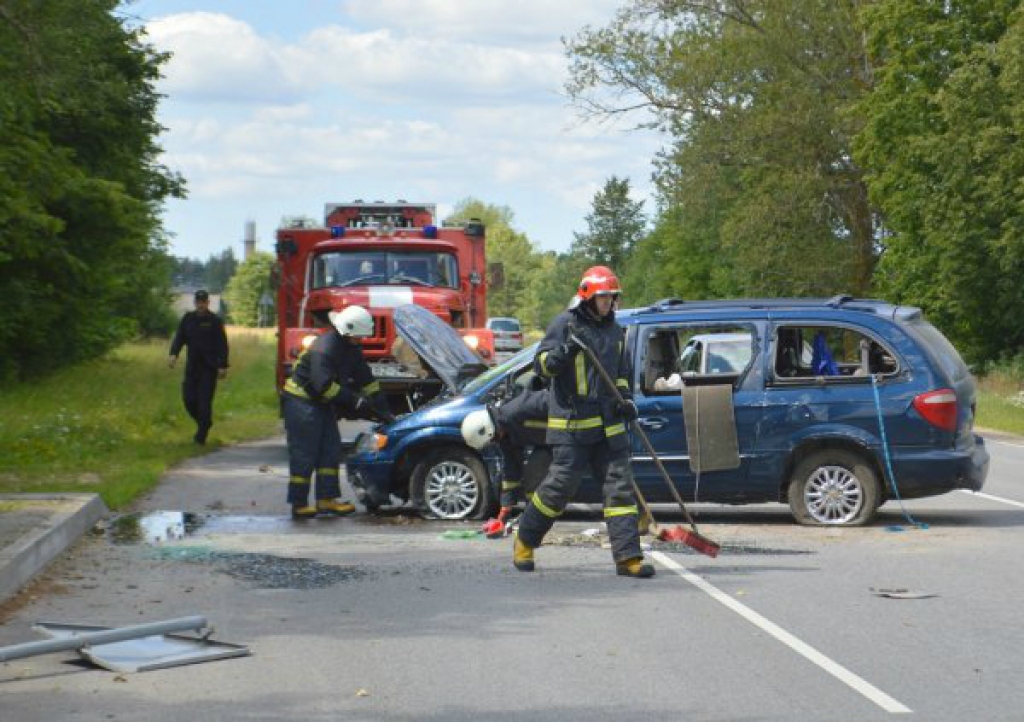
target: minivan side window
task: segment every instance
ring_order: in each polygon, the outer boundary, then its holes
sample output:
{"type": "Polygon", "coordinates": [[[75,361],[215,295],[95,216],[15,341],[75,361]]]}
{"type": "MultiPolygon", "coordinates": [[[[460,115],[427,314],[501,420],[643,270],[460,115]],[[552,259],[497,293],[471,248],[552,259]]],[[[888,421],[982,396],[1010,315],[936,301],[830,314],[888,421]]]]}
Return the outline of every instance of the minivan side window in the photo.
{"type": "Polygon", "coordinates": [[[879,374],[888,375],[898,373],[899,367],[898,358],[879,341],[853,328],[826,325],[810,326],[782,325],[775,330],[773,365],[774,378],[778,381],[789,382],[812,381],[816,382],[866,380],[869,375],[879,374]]]}
{"type": "Polygon", "coordinates": [[[739,378],[752,361],[754,331],[746,326],[669,326],[649,328],[643,338],[641,386],[645,395],[670,394],[678,393],[689,378],[730,383],[739,378]]]}

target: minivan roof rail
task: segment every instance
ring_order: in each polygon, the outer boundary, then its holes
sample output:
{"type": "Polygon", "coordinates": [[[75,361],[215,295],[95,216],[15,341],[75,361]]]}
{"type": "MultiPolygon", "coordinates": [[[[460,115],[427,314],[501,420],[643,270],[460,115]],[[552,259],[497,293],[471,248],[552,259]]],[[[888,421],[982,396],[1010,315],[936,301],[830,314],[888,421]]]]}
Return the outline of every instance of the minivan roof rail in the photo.
{"type": "Polygon", "coordinates": [[[826,303],[826,305],[832,308],[837,308],[849,301],[854,300],[852,296],[845,294],[838,294],[830,298],[826,303]]]}

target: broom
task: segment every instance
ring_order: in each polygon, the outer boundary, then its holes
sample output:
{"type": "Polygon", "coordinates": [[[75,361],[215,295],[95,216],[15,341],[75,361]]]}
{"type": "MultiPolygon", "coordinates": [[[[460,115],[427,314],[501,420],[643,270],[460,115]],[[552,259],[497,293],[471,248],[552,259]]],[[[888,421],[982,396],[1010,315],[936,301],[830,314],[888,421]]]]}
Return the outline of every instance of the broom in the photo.
{"type": "MultiPolygon", "coordinates": [[[[634,419],[630,422],[633,430],[640,438],[683,513],[690,527],[689,531],[678,525],[671,529],[664,528],[658,529],[656,525],[652,525],[652,530],[659,529],[654,533],[658,539],[663,541],[680,542],[700,553],[716,558],[721,548],[719,544],[701,535],[684,502],[643,429],[634,419]]],[[[570,339],[582,349],[591,363],[596,369],[612,395],[620,405],[624,404],[624,400],[615,383],[591,349],[576,336],[570,332],[570,339]]],[[[641,504],[649,518],[654,521],[644,499],[641,504]]],[[[633,487],[639,501],[643,499],[634,480],[633,487]]]]}

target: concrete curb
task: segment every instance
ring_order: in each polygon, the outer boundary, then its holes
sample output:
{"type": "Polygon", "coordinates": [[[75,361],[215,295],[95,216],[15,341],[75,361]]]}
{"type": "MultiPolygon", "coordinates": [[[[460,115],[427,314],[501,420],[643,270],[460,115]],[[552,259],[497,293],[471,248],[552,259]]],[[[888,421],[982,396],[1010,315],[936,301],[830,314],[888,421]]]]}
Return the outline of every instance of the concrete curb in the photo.
{"type": "Polygon", "coordinates": [[[22,494],[0,495],[0,501],[15,505],[47,509],[44,519],[36,523],[5,548],[0,548],[0,601],[5,600],[17,593],[21,587],[43,569],[56,557],[71,546],[99,520],[107,516],[110,512],[97,494],[70,494],[22,494]]]}

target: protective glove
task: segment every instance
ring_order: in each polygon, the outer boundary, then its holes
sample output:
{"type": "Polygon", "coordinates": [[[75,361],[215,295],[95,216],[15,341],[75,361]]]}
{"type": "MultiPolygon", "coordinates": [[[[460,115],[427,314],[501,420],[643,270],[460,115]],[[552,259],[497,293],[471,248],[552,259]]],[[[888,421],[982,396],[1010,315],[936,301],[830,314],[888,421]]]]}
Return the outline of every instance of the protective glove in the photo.
{"type": "Polygon", "coordinates": [[[636,421],[638,417],[638,410],[634,402],[629,399],[623,399],[617,406],[617,410],[622,416],[625,422],[630,423],[636,421]]]}
{"type": "Polygon", "coordinates": [[[493,518],[484,523],[481,530],[488,538],[493,539],[503,538],[506,532],[506,525],[505,521],[511,510],[510,507],[501,507],[497,518],[493,518]]]}

